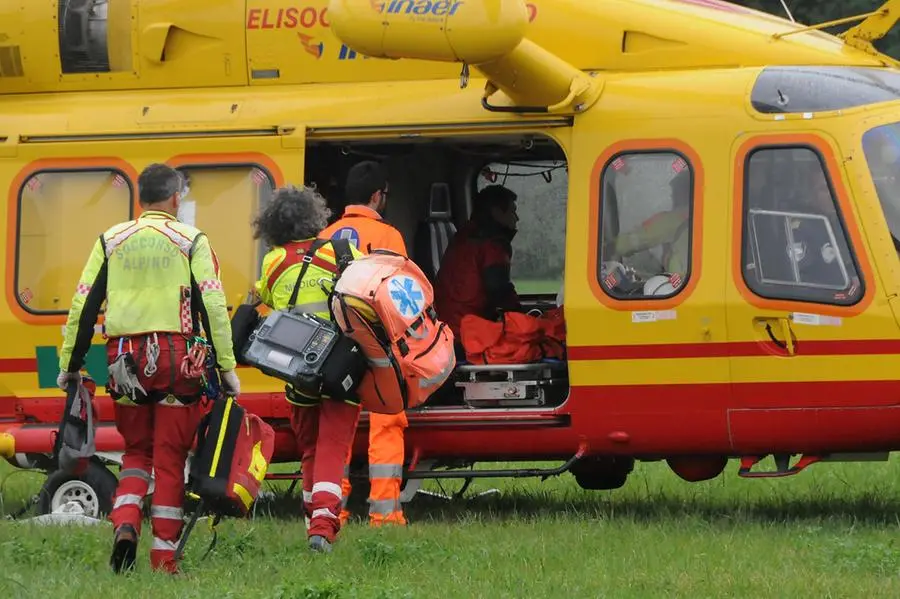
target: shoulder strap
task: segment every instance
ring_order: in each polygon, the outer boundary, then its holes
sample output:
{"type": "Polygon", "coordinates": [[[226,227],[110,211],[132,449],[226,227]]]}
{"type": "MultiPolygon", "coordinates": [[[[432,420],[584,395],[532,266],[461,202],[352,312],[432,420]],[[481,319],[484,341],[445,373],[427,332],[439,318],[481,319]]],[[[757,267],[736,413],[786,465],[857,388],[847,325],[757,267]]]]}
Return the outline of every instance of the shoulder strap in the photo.
{"type": "Polygon", "coordinates": [[[348,239],[332,239],[330,242],[334,250],[338,274],[341,273],[354,258],[350,247],[350,243],[348,239]]]}
{"type": "Polygon", "coordinates": [[[311,264],[316,253],[328,240],[315,239],[301,260],[302,264],[298,277],[293,288],[292,293],[288,302],[287,309],[290,310],[295,306],[301,283],[307,272],[309,265],[311,264]]]}

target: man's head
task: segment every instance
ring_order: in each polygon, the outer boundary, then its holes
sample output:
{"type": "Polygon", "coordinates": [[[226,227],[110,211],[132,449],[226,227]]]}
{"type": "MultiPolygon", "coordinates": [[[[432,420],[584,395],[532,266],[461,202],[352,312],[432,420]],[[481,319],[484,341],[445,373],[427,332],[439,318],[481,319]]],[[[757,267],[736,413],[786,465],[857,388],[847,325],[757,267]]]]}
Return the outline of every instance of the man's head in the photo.
{"type": "Polygon", "coordinates": [[[472,217],[480,219],[489,219],[506,229],[513,231],[517,229],[518,216],[516,203],[517,195],[512,191],[501,185],[492,185],[482,189],[474,199],[472,217]]]}
{"type": "Polygon", "coordinates": [[[277,190],[267,206],[254,222],[254,239],[262,238],[270,247],[282,246],[291,241],[308,239],[314,237],[326,227],[331,213],[324,198],[315,189],[308,187],[297,187],[290,185],[277,190]]]}
{"type": "Polygon", "coordinates": [[[388,193],[388,186],[387,173],[383,166],[374,161],[363,161],[353,166],[348,173],[345,186],[345,196],[348,204],[365,205],[383,215],[386,209],[388,193]]]}
{"type": "Polygon", "coordinates": [[[164,164],[155,163],[148,166],[143,170],[138,179],[140,205],[146,210],[160,210],[173,215],[177,215],[177,211],[185,186],[184,177],[176,170],[164,164]]]}

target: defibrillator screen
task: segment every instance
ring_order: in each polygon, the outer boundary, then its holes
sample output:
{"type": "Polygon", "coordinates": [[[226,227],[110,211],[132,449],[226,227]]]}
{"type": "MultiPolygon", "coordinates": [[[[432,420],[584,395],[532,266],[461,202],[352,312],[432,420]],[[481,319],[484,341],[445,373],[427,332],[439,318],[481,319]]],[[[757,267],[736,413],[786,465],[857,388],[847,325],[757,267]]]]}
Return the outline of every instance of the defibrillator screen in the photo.
{"type": "Polygon", "coordinates": [[[297,350],[301,350],[307,346],[311,337],[316,333],[317,327],[311,322],[287,316],[283,316],[275,322],[270,334],[266,336],[271,342],[281,346],[297,350]]]}

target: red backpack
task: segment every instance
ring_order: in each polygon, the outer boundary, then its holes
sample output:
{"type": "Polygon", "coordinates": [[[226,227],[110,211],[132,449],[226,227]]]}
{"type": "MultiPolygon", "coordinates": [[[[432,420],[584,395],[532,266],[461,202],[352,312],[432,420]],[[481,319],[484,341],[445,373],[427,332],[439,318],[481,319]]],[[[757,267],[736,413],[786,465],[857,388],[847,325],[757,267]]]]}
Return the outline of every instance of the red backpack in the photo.
{"type": "Polygon", "coordinates": [[[363,407],[370,412],[392,414],[421,405],[448,379],[456,365],[453,334],[447,325],[437,319],[433,304],[433,289],[421,269],[409,259],[399,254],[385,250],[377,250],[350,263],[339,278],[331,296],[331,308],[335,322],[346,335],[358,343],[369,362],[370,370],[362,380],[358,392],[363,407]]]}

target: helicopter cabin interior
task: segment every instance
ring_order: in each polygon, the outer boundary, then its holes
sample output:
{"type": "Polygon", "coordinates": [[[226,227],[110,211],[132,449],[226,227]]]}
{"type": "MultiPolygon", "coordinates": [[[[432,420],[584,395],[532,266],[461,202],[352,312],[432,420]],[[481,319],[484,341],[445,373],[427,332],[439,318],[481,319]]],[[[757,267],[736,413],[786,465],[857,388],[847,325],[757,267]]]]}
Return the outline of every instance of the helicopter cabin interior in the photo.
{"type": "MultiPolygon", "coordinates": [[[[517,193],[518,231],[512,242],[513,253],[511,276],[523,305],[534,314],[558,307],[561,298],[564,272],[568,170],[563,150],[548,137],[529,135],[506,135],[489,137],[395,139],[380,141],[314,141],[307,147],[305,184],[315,186],[329,202],[333,221],[341,216],[346,204],[343,187],[350,167],[363,160],[376,160],[386,166],[389,179],[389,196],[385,219],[402,233],[409,255],[434,283],[445,253],[456,233],[466,224],[478,191],[489,185],[502,185],[517,193]]],[[[566,363],[550,359],[531,364],[479,366],[461,362],[447,384],[425,405],[433,409],[472,408],[554,408],[565,402],[569,389],[566,363]]]]}

